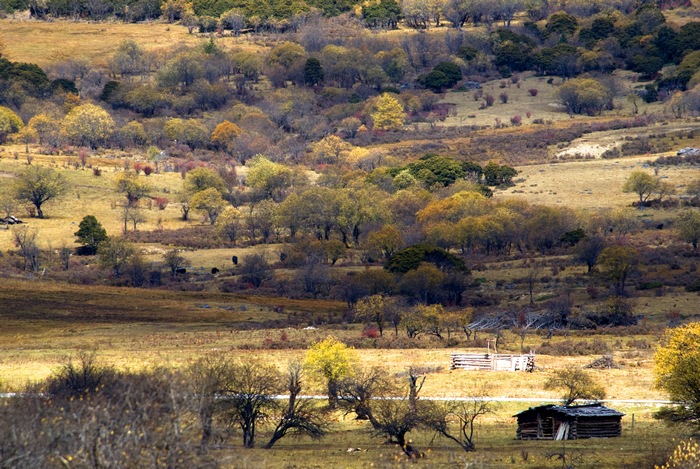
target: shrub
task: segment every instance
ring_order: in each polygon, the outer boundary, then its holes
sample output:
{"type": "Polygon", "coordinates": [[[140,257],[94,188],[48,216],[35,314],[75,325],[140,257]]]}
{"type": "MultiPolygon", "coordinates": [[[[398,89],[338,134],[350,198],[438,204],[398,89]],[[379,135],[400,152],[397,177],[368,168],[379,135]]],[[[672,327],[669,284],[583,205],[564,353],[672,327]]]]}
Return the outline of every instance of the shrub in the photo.
{"type": "Polygon", "coordinates": [[[142,169],[143,169],[144,175],[148,176],[153,173],[154,170],[152,166],[148,165],[144,165],[142,169]]]}
{"type": "Polygon", "coordinates": [[[528,88],[528,92],[532,97],[536,97],[538,94],[538,89],[534,88],[530,88],[529,90],[528,88]]]}
{"type": "Polygon", "coordinates": [[[515,115],[510,118],[511,125],[517,126],[521,125],[522,119],[520,115],[515,115]]]}
{"type": "Polygon", "coordinates": [[[81,352],[78,358],[80,364],[76,366],[71,359],[49,378],[46,384],[46,389],[48,393],[54,396],[63,398],[76,397],[89,393],[96,392],[103,386],[113,379],[115,374],[112,368],[98,366],[95,362],[95,354],[91,353],[81,352]]]}
{"type": "Polygon", "coordinates": [[[376,339],[380,337],[380,333],[378,329],[376,327],[372,326],[368,326],[363,329],[361,336],[363,338],[369,338],[376,339]]]}
{"type": "Polygon", "coordinates": [[[573,356],[596,355],[601,355],[610,353],[610,348],[606,343],[599,339],[595,339],[591,341],[581,340],[582,341],[566,340],[554,343],[547,341],[543,342],[537,349],[537,354],[542,354],[560,356],[573,356]]]}
{"type": "Polygon", "coordinates": [[[159,210],[164,210],[167,206],[169,203],[169,199],[168,199],[164,197],[156,197],[152,199],[156,204],[159,210]]]}
{"type": "Polygon", "coordinates": [[[93,175],[98,177],[101,176],[102,172],[102,170],[98,167],[93,167],[93,175]]]}
{"type": "Polygon", "coordinates": [[[489,107],[493,105],[495,101],[495,97],[490,94],[485,94],[484,96],[484,100],[486,104],[487,107],[489,107]]]}
{"type": "Polygon", "coordinates": [[[504,92],[499,95],[499,100],[500,98],[501,103],[505,104],[509,103],[508,102],[509,97],[507,93],[504,92]]]}

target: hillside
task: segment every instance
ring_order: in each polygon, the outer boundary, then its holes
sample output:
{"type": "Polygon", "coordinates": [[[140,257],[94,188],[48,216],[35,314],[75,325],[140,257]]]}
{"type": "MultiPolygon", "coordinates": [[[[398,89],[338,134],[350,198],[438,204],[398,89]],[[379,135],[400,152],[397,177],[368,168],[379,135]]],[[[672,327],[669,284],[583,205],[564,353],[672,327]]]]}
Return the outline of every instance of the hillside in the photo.
{"type": "Polygon", "coordinates": [[[700,230],[700,101],[700,28],[696,6],[681,4],[580,4],[380,1],[375,3],[273,2],[266,3],[113,1],[24,3],[0,0],[0,313],[0,391],[27,391],[29,406],[14,398],[0,411],[9,428],[0,431],[0,466],[49,467],[110,463],[124,467],[238,467],[306,467],[402,467],[412,462],[424,467],[504,467],[646,467],[667,462],[678,439],[688,438],[693,428],[661,427],[647,401],[685,402],[660,364],[659,352],[675,345],[668,334],[685,334],[691,358],[700,282],[697,265],[700,230]],[[621,438],[612,441],[515,441],[515,414],[541,401],[561,402],[561,378],[569,373],[584,382],[578,402],[604,397],[624,413],[621,438]],[[534,373],[449,370],[451,352],[535,353],[534,373]],[[315,350],[327,341],[351,358],[336,376],[313,364],[315,350]],[[305,434],[298,440],[284,438],[270,451],[262,439],[278,437],[277,418],[305,434]],[[263,400],[257,418],[235,409],[236,399],[250,394],[263,400]],[[434,439],[474,417],[476,437],[434,439]],[[330,398],[274,400],[268,396],[299,393],[330,398]],[[266,388],[250,393],[239,390],[246,377],[266,388]],[[137,413],[126,413],[132,391],[142,404],[137,413]],[[38,390],[60,406],[31,401],[38,390]],[[259,422],[258,441],[252,442],[250,422],[259,422]],[[491,406],[489,398],[525,399],[491,406]],[[71,381],[79,373],[102,384],[71,381]],[[31,422],[51,421],[38,434],[31,422]],[[331,400],[340,388],[339,409],[331,400]]]}

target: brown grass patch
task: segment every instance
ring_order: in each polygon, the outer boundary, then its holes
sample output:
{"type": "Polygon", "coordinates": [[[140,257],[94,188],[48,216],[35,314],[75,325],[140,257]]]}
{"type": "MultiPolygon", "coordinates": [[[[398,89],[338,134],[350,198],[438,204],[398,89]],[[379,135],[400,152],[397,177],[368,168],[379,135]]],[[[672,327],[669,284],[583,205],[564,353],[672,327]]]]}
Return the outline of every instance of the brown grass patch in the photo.
{"type": "MultiPolygon", "coordinates": [[[[34,63],[44,67],[63,60],[84,57],[96,66],[107,67],[109,59],[122,41],[128,39],[133,40],[149,51],[169,50],[178,45],[193,46],[203,45],[208,39],[208,35],[188,34],[186,27],[157,21],[140,24],[114,23],[94,23],[59,20],[48,22],[31,20],[21,21],[3,18],[0,22],[0,37],[5,45],[3,55],[13,61],[34,63]]],[[[251,50],[259,50],[264,48],[246,38],[227,37],[218,40],[217,44],[225,49],[240,47],[251,50]]]]}

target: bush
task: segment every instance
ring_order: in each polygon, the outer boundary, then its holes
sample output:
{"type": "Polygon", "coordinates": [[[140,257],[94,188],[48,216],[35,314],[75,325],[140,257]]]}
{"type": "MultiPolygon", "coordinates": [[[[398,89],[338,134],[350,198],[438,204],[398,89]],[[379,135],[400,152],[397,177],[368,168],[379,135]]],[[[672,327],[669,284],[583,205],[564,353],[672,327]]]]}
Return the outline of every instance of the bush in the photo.
{"type": "Polygon", "coordinates": [[[98,392],[102,386],[103,387],[114,379],[115,373],[112,368],[98,366],[95,362],[95,353],[89,354],[85,352],[81,352],[78,357],[79,361],[79,365],[74,364],[72,358],[47,380],[46,387],[46,391],[53,396],[62,398],[77,397],[85,394],[98,392]]]}
{"type": "Polygon", "coordinates": [[[501,93],[499,96],[499,98],[502,104],[507,104],[508,102],[509,97],[507,93],[501,93]]]}
{"type": "Polygon", "coordinates": [[[168,199],[164,197],[154,197],[153,200],[156,204],[159,210],[165,210],[165,209],[169,203],[169,199],[168,199]]]}
{"type": "Polygon", "coordinates": [[[462,260],[445,250],[436,246],[425,244],[418,244],[399,251],[392,255],[383,267],[390,272],[395,273],[405,273],[411,270],[417,269],[421,263],[426,262],[434,264],[440,268],[452,268],[467,273],[468,269],[462,260]]]}
{"type": "Polygon", "coordinates": [[[510,121],[512,125],[517,126],[521,125],[522,121],[522,119],[520,115],[515,115],[510,118],[510,121]]]}
{"type": "Polygon", "coordinates": [[[599,339],[595,339],[591,341],[582,340],[576,341],[567,339],[563,341],[553,343],[545,340],[535,351],[539,354],[558,356],[573,356],[596,355],[602,355],[610,353],[610,348],[606,343],[599,339]]]}
{"type": "Polygon", "coordinates": [[[493,95],[489,94],[485,94],[484,96],[484,100],[486,104],[487,107],[489,107],[493,105],[495,101],[495,99],[493,95]]]}
{"type": "Polygon", "coordinates": [[[538,94],[538,89],[534,88],[530,88],[529,90],[528,88],[528,92],[532,97],[536,97],[538,94]]]}

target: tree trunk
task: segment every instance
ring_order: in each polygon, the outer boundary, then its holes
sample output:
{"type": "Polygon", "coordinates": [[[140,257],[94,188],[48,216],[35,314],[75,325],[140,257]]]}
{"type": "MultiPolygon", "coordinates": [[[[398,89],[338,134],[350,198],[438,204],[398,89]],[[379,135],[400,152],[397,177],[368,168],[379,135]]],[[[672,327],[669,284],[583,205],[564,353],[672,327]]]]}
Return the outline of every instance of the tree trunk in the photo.
{"type": "Polygon", "coordinates": [[[333,410],[337,409],[338,403],[338,383],[333,379],[329,379],[328,384],[328,391],[329,409],[333,410]]]}

